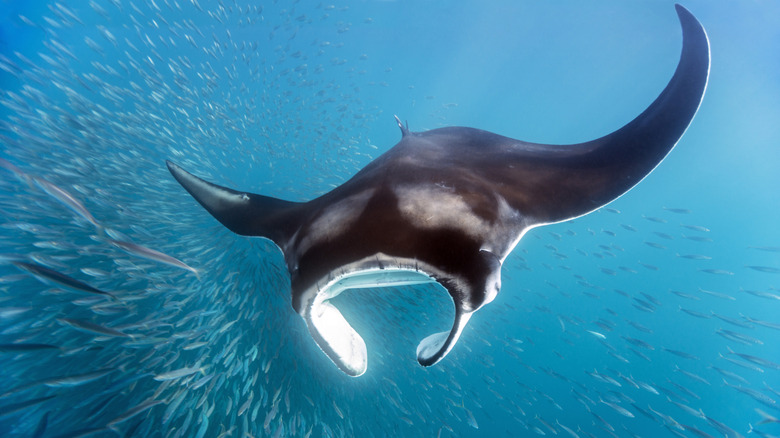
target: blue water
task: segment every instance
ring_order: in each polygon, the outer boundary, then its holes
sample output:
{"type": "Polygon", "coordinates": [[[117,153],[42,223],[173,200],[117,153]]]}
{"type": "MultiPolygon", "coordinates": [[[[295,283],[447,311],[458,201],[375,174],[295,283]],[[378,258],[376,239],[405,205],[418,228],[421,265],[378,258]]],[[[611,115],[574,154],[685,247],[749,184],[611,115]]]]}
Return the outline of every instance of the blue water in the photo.
{"type": "Polygon", "coordinates": [[[350,291],[334,300],[368,344],[369,370],[359,378],[345,377],[319,350],[290,304],[289,283],[281,255],[271,243],[232,235],[202,210],[170,176],[163,161],[167,158],[216,183],[295,201],[309,200],[336,186],[401,139],[392,115],[397,115],[415,132],[445,126],[472,126],[531,142],[566,144],[590,140],[615,130],[640,113],[666,85],[678,61],[682,38],[672,2],[452,2],[371,1],[342,3],[150,0],[24,2],[0,1],[0,158],[6,161],[0,176],[0,345],[0,436],[564,436],[594,436],[749,436],[780,436],[780,425],[765,416],[780,417],[780,226],[780,151],[780,6],[772,2],[685,2],[709,33],[712,57],[710,80],[701,108],[680,143],[655,171],[625,196],[587,217],[530,231],[503,265],[501,294],[473,316],[454,350],[435,367],[420,368],[413,353],[421,338],[450,327],[453,311],[445,291],[435,287],[350,291]],[[67,287],[11,263],[20,260],[44,266],[114,295],[116,299],[67,287]],[[129,241],[174,257],[198,273],[122,251],[110,239],[129,241]],[[84,205],[98,226],[45,190],[41,180],[57,186],[84,205]],[[100,334],[67,321],[88,322],[128,336],[100,334]],[[7,344],[46,344],[30,352],[11,351],[7,344]]]}

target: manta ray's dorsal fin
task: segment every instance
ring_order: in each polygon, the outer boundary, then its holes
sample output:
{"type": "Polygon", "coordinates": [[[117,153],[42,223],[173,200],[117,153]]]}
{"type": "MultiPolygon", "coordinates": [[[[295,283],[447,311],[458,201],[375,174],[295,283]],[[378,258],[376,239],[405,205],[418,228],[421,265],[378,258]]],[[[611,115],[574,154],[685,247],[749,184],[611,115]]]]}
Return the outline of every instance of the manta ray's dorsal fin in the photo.
{"type": "Polygon", "coordinates": [[[406,125],[405,126],[397,115],[394,115],[395,121],[396,119],[397,124],[400,129],[402,133],[402,137],[403,137],[407,136],[410,132],[408,126],[408,121],[406,125]]]}
{"type": "Polygon", "coordinates": [[[166,161],[169,170],[174,177],[209,213],[227,228],[239,235],[266,237],[282,248],[299,225],[298,208],[301,204],[246,192],[242,192],[216,185],[196,177],[170,161],[166,161]]]}

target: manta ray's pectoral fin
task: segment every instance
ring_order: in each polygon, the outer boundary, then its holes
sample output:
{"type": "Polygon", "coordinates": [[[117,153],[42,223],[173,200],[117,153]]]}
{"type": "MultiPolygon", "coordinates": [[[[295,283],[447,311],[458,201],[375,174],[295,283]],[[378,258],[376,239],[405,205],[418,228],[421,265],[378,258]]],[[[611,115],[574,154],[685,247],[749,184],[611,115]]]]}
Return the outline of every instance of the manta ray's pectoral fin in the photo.
{"type": "Polygon", "coordinates": [[[265,237],[273,241],[281,248],[297,227],[300,220],[298,210],[302,204],[256,194],[238,191],[211,183],[195,176],[170,161],[166,161],[167,167],[176,180],[216,219],[233,232],[241,235],[265,237]]]}
{"type": "Polygon", "coordinates": [[[433,334],[423,339],[418,346],[417,351],[418,362],[423,366],[430,366],[435,364],[445,357],[452,349],[473,313],[483,305],[492,301],[499,292],[501,285],[501,280],[500,276],[501,264],[500,258],[488,250],[480,250],[478,255],[466,273],[466,279],[443,279],[438,282],[449,291],[455,305],[455,317],[453,325],[449,332],[442,332],[433,334]]]}

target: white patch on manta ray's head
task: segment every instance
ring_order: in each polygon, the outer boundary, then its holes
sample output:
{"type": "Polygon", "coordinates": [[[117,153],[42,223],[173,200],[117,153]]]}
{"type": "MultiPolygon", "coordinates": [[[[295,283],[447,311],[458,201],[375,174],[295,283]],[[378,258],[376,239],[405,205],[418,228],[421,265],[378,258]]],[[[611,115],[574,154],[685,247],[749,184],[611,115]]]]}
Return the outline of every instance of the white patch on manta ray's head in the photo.
{"type": "Polygon", "coordinates": [[[439,184],[423,186],[401,186],[393,189],[398,199],[398,207],[404,217],[417,227],[425,229],[457,229],[471,237],[483,242],[482,250],[490,251],[503,260],[514,247],[516,237],[524,227],[524,217],[509,205],[505,199],[497,194],[493,194],[497,205],[496,220],[493,224],[477,215],[463,197],[452,188],[439,184]]]}
{"type": "Polygon", "coordinates": [[[373,195],[375,190],[369,189],[357,194],[346,198],[325,208],[312,222],[306,235],[298,246],[298,252],[302,254],[319,242],[326,241],[337,237],[347,232],[350,228],[363,212],[368,202],[373,195]]]}
{"type": "Polygon", "coordinates": [[[491,225],[475,214],[471,208],[460,195],[451,188],[441,185],[420,185],[411,185],[396,187],[394,192],[398,199],[398,207],[403,216],[417,227],[425,229],[433,229],[452,228],[466,231],[475,230],[485,230],[491,225]]]}

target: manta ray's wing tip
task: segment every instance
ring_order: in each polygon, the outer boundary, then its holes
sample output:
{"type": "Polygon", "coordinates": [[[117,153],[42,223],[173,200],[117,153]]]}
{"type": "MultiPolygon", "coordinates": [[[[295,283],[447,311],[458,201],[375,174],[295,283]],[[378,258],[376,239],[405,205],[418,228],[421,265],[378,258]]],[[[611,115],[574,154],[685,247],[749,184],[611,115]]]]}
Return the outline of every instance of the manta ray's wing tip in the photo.
{"type": "Polygon", "coordinates": [[[675,3],[675,8],[678,14],[685,14],[692,15],[690,11],[685,7],[682,5],[678,3],[675,3]]]}
{"type": "Polygon", "coordinates": [[[187,188],[186,181],[189,179],[199,179],[174,162],[170,160],[166,159],[165,162],[167,168],[177,181],[185,187],[185,189],[187,188]]]}
{"type": "Polygon", "coordinates": [[[687,8],[682,5],[678,3],[679,4],[675,4],[675,9],[678,15],[679,19],[684,26],[691,24],[694,24],[699,27],[702,28],[701,24],[698,20],[687,8]]]}

